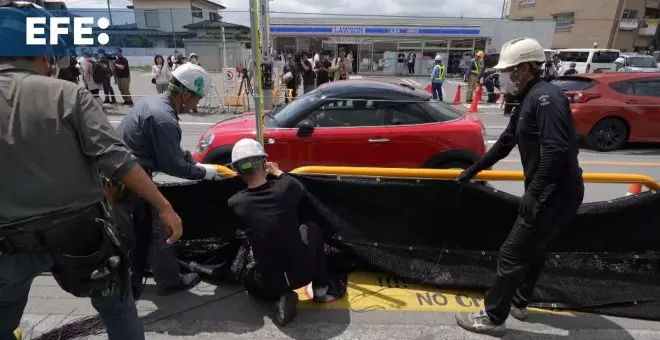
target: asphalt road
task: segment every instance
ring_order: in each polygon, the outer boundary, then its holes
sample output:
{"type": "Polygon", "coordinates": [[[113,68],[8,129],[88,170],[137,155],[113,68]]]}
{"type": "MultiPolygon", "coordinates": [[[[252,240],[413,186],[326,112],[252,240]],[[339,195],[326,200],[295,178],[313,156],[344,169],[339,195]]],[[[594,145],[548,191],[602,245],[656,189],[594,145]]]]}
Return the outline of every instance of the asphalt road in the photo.
{"type": "MultiPolygon", "coordinates": [[[[156,296],[154,283],[150,281],[143,298],[138,304],[138,309],[145,322],[148,333],[146,339],[393,339],[489,339],[465,332],[455,325],[453,311],[422,312],[412,311],[405,306],[399,311],[368,310],[307,308],[301,309],[297,318],[289,327],[281,329],[273,325],[266,307],[251,300],[236,286],[216,286],[203,283],[191,291],[164,298],[156,296]]],[[[512,319],[506,322],[511,331],[505,339],[532,339],[549,340],[570,339],[599,340],[660,339],[660,322],[643,321],[576,313],[551,314],[534,312],[525,324],[512,319]]],[[[34,282],[21,327],[27,334],[26,338],[78,318],[96,314],[87,300],[75,298],[61,291],[51,277],[41,275],[34,282]]],[[[658,146],[643,146],[611,153],[600,153],[582,149],[580,160],[585,172],[607,172],[640,173],[660,179],[660,163],[657,157],[660,153],[658,146]]],[[[199,137],[210,125],[231,115],[182,115],[183,149],[193,150],[199,137]]],[[[492,145],[508,121],[497,108],[484,108],[479,113],[487,128],[487,138],[492,145]]],[[[627,189],[626,185],[593,184],[587,186],[586,201],[606,200],[624,195],[627,189]]],[[[520,170],[519,154],[515,151],[497,165],[495,169],[520,170]]],[[[376,78],[385,81],[404,82],[417,87],[423,87],[427,84],[423,78],[376,78]]],[[[515,194],[522,194],[522,183],[493,183],[502,190],[515,194]]],[[[140,92],[134,81],[133,92],[147,94],[156,93],[146,76],[145,85],[140,92]]],[[[109,119],[116,124],[122,119],[122,113],[109,113],[109,119]]],[[[392,303],[403,303],[384,292],[381,298],[392,303]]],[[[457,88],[447,84],[445,97],[452,97],[457,88]]],[[[175,180],[161,175],[160,180],[175,180]]],[[[92,339],[105,339],[104,335],[92,339]]],[[[465,310],[478,310],[474,307],[465,310]]]]}

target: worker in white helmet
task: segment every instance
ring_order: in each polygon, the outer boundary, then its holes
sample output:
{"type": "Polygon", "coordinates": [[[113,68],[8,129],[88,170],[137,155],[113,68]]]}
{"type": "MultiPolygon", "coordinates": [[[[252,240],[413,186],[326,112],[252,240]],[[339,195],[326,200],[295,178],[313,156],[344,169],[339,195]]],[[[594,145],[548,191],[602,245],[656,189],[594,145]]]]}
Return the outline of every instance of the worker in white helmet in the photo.
{"type": "MultiPolygon", "coordinates": [[[[197,164],[188,151],[183,151],[181,147],[181,132],[179,115],[189,113],[204,96],[209,76],[205,70],[197,65],[187,63],[178,67],[173,71],[166,93],[149,96],[138,102],[122,121],[117,129],[124,142],[132,152],[142,166],[153,177],[154,173],[159,172],[175,177],[193,180],[213,180],[218,176],[217,169],[211,165],[197,164]]],[[[180,274],[174,247],[165,243],[166,237],[159,225],[157,212],[141,211],[142,208],[151,209],[132,193],[120,190],[121,196],[116,198],[115,209],[117,219],[128,225],[134,221],[133,216],[151,216],[152,228],[150,243],[151,268],[158,288],[158,294],[164,296],[192,288],[201,280],[197,274],[180,274]]],[[[138,230],[144,230],[150,226],[133,226],[138,230]]]]}
{"type": "Polygon", "coordinates": [[[433,68],[431,76],[431,88],[433,99],[436,99],[443,102],[443,95],[442,86],[443,82],[446,72],[446,67],[442,63],[442,59],[441,55],[436,55],[434,61],[435,65],[433,68]]]}
{"type": "Polygon", "coordinates": [[[244,281],[245,288],[250,295],[274,304],[276,323],[283,326],[292,321],[296,314],[298,297],[294,290],[302,287],[312,282],[314,300],[318,302],[330,302],[335,300],[339,295],[329,278],[324,252],[323,234],[316,224],[308,220],[301,220],[298,208],[301,202],[306,199],[306,191],[303,185],[292,176],[281,171],[275,163],[267,162],[267,156],[262,145],[252,139],[242,139],[235,144],[232,151],[232,166],[247,184],[247,188],[237,193],[229,199],[228,204],[235,212],[244,226],[255,262],[249,269],[244,281]],[[266,175],[273,175],[274,179],[268,180],[266,175]]]}
{"type": "Polygon", "coordinates": [[[492,167],[495,163],[504,158],[518,145],[525,177],[525,192],[520,200],[518,216],[508,237],[500,249],[496,277],[485,297],[485,309],[476,313],[460,313],[456,315],[457,323],[467,330],[501,337],[506,332],[505,321],[510,313],[515,319],[524,320],[528,315],[527,308],[537,281],[543,269],[548,246],[563,227],[571,222],[583,200],[584,188],[581,169],[578,162],[578,143],[568,100],[561,88],[541,80],[542,66],[545,61],[544,49],[536,40],[528,38],[511,40],[502,47],[498,64],[494,67],[500,74],[500,84],[509,94],[518,95],[521,101],[519,110],[512,114],[509,124],[498,140],[482,159],[461,173],[457,181],[462,182],[470,180],[480,171],[492,167]]]}

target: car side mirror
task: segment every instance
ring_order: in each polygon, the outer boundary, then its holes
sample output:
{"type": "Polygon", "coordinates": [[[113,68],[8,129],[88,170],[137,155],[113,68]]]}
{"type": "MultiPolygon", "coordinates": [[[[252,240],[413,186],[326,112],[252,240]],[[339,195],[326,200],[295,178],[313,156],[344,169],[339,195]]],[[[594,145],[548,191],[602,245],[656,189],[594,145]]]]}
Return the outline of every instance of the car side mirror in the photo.
{"type": "Polygon", "coordinates": [[[307,119],[303,119],[298,125],[297,137],[306,137],[312,135],[314,130],[314,126],[311,120],[307,119]]]}

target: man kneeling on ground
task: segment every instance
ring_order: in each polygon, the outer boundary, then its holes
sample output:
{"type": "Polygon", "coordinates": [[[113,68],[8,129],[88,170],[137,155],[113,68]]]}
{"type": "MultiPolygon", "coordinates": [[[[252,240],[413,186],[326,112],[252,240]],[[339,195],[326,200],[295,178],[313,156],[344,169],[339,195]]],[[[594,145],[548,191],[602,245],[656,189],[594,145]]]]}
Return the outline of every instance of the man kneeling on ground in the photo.
{"type": "Polygon", "coordinates": [[[243,284],[250,295],[274,304],[275,322],[282,326],[292,321],[296,314],[298,297],[294,290],[305,286],[312,281],[315,302],[332,302],[339,295],[334,292],[330,283],[324,252],[323,234],[318,226],[310,221],[301,222],[298,208],[305,196],[305,189],[301,183],[292,176],[281,171],[276,163],[266,162],[267,155],[261,144],[251,139],[242,139],[235,144],[232,151],[232,166],[247,184],[247,188],[235,194],[228,203],[240,219],[245,228],[255,262],[248,270],[243,284]],[[269,174],[276,178],[271,180],[266,179],[269,174]]]}

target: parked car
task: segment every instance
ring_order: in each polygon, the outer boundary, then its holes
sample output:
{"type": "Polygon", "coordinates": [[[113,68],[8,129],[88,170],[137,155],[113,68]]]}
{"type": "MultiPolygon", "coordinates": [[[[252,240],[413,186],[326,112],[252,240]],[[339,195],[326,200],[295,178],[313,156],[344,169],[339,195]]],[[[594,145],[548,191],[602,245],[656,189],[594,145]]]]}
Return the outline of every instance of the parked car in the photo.
{"type": "Polygon", "coordinates": [[[620,55],[624,62],[621,69],[617,70],[620,72],[660,72],[660,68],[658,68],[658,65],[653,56],[634,53],[630,54],[628,53],[624,53],[620,55]]]}
{"type": "MultiPolygon", "coordinates": [[[[485,130],[481,121],[472,116],[462,114],[450,105],[432,100],[430,95],[409,85],[363,80],[346,80],[327,83],[285,105],[265,114],[263,118],[265,148],[270,158],[286,171],[308,165],[341,166],[427,168],[466,168],[479,159],[485,152],[484,136],[485,130]]],[[[232,145],[242,138],[256,138],[256,122],[254,113],[245,113],[216,124],[202,135],[193,158],[201,163],[229,164],[232,145]]]]}
{"type": "Polygon", "coordinates": [[[579,74],[583,74],[607,72],[615,71],[615,61],[620,55],[620,51],[615,49],[583,48],[579,48],[577,49],[563,49],[557,50],[562,61],[568,64],[572,62],[576,64],[576,69],[579,74]]]}
{"type": "Polygon", "coordinates": [[[611,151],[619,149],[627,142],[660,142],[660,74],[637,72],[631,73],[607,72],[606,73],[584,74],[576,76],[562,76],[551,82],[563,89],[570,100],[575,124],[578,134],[583,137],[588,146],[593,149],[601,151],[611,151]]]}

